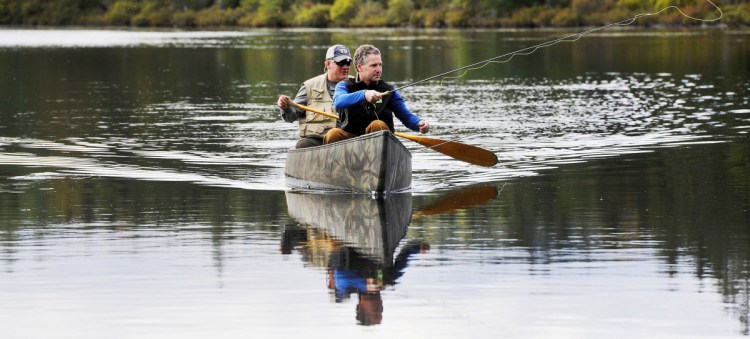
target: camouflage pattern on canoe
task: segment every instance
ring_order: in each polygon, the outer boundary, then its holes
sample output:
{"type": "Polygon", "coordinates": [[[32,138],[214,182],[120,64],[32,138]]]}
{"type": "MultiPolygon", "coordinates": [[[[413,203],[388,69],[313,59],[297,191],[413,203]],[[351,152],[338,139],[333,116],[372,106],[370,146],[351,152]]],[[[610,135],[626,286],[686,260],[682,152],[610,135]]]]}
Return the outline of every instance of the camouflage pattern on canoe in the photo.
{"type": "MultiPolygon", "coordinates": [[[[305,227],[317,229],[351,247],[363,256],[389,267],[393,262],[394,253],[400,242],[405,237],[412,213],[412,198],[410,193],[391,194],[386,197],[374,199],[367,195],[345,194],[308,194],[292,192],[286,192],[286,199],[289,215],[305,227]]],[[[322,259],[320,264],[326,264],[327,260],[322,259]]]]}
{"type": "Polygon", "coordinates": [[[381,131],[342,141],[335,143],[314,147],[290,150],[287,156],[285,168],[285,175],[299,180],[287,180],[291,186],[305,186],[363,192],[392,192],[406,189],[411,186],[411,155],[402,143],[389,131],[381,131]]]}

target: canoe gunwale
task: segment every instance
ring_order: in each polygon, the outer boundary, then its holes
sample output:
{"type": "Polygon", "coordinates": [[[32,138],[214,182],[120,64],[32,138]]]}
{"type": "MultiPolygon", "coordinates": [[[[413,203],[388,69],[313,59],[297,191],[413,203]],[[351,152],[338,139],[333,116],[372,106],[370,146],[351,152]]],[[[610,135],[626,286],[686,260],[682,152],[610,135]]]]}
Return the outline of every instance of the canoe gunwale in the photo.
{"type": "Polygon", "coordinates": [[[289,153],[298,153],[311,152],[323,149],[330,148],[337,148],[343,145],[353,143],[358,143],[364,140],[380,138],[385,134],[393,140],[396,141],[403,146],[403,145],[394,134],[387,131],[381,131],[379,132],[371,133],[340,141],[333,143],[310,147],[304,148],[293,148],[289,149],[289,153]]]}

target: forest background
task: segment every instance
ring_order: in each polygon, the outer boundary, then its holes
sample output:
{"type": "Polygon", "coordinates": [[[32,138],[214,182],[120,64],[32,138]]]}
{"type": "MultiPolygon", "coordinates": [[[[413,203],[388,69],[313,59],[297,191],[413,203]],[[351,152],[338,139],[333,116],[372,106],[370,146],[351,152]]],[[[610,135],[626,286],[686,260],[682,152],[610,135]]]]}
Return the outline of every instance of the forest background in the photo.
{"type": "MultiPolygon", "coordinates": [[[[220,27],[546,27],[599,26],[627,19],[641,13],[655,12],[671,5],[678,6],[685,14],[702,19],[714,19],[720,15],[707,0],[55,0],[0,0],[0,25],[62,26],[67,25],[92,26],[179,27],[185,28],[220,27]]],[[[734,27],[750,27],[750,0],[724,0],[716,3],[725,14],[720,23],[734,27]]],[[[660,25],[701,25],[700,21],[690,20],[674,9],[669,9],[660,15],[643,17],[633,24],[645,26],[660,25]]]]}

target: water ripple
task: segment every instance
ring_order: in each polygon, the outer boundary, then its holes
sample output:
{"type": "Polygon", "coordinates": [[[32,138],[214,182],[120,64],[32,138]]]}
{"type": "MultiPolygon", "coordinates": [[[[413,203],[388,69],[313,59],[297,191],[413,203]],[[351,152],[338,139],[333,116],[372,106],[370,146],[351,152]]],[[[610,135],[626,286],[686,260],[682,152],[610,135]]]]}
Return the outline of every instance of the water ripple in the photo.
{"type": "MultiPolygon", "coordinates": [[[[563,165],[693,144],[725,141],[733,135],[746,133],[748,125],[746,96],[742,84],[729,90],[716,84],[726,79],[707,79],[700,75],[593,73],[562,80],[527,78],[505,78],[490,80],[471,80],[443,86],[437,82],[409,88],[401,91],[411,110],[432,123],[431,136],[480,146],[497,154],[500,163],[492,168],[482,168],[459,162],[409,141],[402,141],[413,154],[414,192],[420,192],[479,182],[503,181],[510,178],[535,175],[563,165]]],[[[298,124],[282,122],[273,104],[226,102],[197,103],[184,100],[156,103],[130,111],[133,120],[120,121],[115,117],[101,117],[96,123],[103,131],[102,135],[89,137],[73,136],[58,140],[0,138],[0,163],[30,168],[45,167],[44,173],[57,169],[66,175],[108,176],[146,180],[179,180],[211,185],[242,187],[253,189],[284,189],[283,167],[288,149],[294,146],[298,124]]]]}

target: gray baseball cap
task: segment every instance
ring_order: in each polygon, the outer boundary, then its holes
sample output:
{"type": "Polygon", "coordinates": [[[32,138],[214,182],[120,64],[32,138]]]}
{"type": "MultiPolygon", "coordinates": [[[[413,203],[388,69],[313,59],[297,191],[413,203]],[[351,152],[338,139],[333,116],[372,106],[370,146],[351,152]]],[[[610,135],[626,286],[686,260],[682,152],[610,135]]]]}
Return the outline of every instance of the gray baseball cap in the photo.
{"type": "Polygon", "coordinates": [[[352,60],[350,52],[348,48],[342,45],[332,45],[327,51],[326,55],[326,59],[331,59],[335,61],[335,62],[339,62],[345,60],[352,60]]]}

